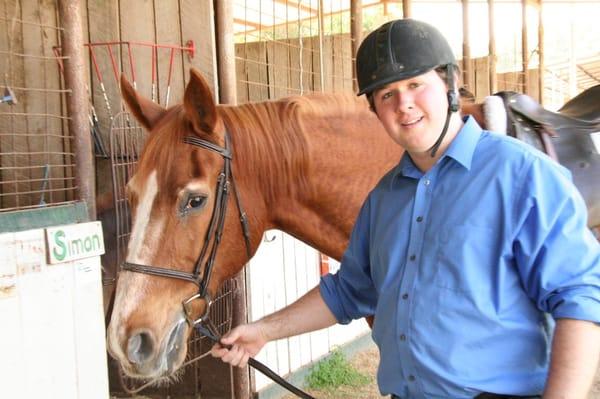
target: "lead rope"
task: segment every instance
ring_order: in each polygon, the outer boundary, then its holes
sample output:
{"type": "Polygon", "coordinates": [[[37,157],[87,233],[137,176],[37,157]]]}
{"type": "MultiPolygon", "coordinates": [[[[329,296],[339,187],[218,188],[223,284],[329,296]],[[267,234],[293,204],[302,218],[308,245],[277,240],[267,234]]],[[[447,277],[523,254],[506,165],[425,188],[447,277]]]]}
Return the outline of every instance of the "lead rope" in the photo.
{"type": "MultiPolygon", "coordinates": [[[[307,399],[317,399],[293,385],[281,377],[267,366],[253,358],[248,358],[248,365],[254,368],[273,381],[294,394],[300,398],[307,399]]],[[[221,338],[210,321],[206,326],[202,323],[196,324],[195,328],[197,329],[199,333],[205,336],[215,343],[219,343],[221,338]]],[[[231,349],[231,345],[223,345],[226,349],[231,349]]]]}

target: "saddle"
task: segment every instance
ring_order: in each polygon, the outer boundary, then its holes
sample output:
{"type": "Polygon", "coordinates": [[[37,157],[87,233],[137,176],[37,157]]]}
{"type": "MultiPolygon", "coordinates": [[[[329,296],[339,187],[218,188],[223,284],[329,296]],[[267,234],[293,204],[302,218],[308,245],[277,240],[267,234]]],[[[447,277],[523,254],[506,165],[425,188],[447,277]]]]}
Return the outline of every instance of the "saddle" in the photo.
{"type": "Polygon", "coordinates": [[[556,152],[552,138],[562,137],[563,134],[587,135],[600,131],[600,84],[586,90],[565,104],[556,112],[545,109],[538,102],[526,95],[510,91],[505,91],[494,94],[503,100],[507,113],[507,134],[526,142],[547,154],[555,160],[560,161],[556,152]]]}
{"type": "Polygon", "coordinates": [[[542,151],[571,171],[575,185],[581,193],[588,208],[589,224],[594,227],[600,220],[600,161],[600,155],[594,144],[591,134],[600,131],[600,84],[584,91],[561,107],[557,112],[547,110],[529,96],[513,92],[500,92],[496,94],[504,101],[507,117],[507,134],[523,141],[542,151]]]}

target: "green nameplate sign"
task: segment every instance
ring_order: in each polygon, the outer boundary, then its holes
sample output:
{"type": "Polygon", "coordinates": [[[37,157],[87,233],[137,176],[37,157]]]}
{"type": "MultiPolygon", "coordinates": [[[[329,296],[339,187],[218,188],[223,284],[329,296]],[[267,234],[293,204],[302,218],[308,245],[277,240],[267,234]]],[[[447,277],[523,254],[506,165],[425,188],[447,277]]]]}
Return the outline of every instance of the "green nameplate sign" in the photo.
{"type": "Polygon", "coordinates": [[[46,228],[46,237],[48,248],[48,256],[50,264],[62,263],[85,258],[102,255],[105,251],[101,223],[100,221],[52,227],[46,228]]]}

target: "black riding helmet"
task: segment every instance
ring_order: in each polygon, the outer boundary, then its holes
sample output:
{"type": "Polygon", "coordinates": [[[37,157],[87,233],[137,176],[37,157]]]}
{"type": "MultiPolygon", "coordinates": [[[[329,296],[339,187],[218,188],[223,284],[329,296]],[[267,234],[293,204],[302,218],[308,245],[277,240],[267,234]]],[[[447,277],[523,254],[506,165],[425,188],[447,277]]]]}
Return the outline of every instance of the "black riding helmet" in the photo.
{"type": "Polygon", "coordinates": [[[449,107],[445,125],[443,130],[431,151],[433,157],[445,135],[452,112],[458,111],[459,107],[457,94],[454,88],[454,68],[458,68],[454,55],[447,41],[436,28],[424,22],[411,19],[401,19],[386,23],[368,35],[363,41],[358,49],[356,61],[357,78],[359,87],[359,95],[365,94],[370,95],[374,90],[392,82],[411,78],[423,74],[439,67],[446,68],[446,81],[448,88],[448,97],[449,107]]]}

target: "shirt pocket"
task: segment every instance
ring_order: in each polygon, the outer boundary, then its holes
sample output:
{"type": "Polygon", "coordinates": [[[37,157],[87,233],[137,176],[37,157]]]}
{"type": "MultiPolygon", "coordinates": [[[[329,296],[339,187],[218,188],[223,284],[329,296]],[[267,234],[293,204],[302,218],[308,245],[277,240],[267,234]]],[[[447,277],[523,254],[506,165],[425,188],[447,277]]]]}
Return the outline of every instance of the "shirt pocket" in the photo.
{"type": "Polygon", "coordinates": [[[438,236],[438,245],[434,276],[434,285],[458,292],[473,293],[492,290],[496,278],[498,259],[497,248],[501,247],[497,243],[497,233],[490,227],[467,225],[463,225],[441,230],[438,236]]]}

